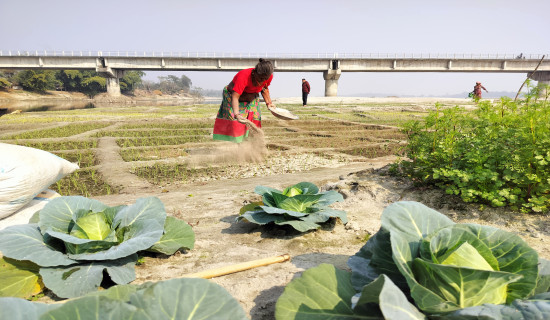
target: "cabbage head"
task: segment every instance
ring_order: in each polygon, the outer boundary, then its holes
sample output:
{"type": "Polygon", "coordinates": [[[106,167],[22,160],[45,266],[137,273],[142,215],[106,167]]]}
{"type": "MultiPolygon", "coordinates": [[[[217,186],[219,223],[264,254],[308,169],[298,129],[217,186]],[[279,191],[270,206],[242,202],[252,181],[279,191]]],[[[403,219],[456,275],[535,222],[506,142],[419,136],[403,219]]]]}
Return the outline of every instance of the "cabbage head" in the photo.
{"type": "Polygon", "coordinates": [[[127,284],[135,279],[134,267],[138,258],[137,253],[146,250],[168,254],[172,254],[179,249],[191,249],[194,244],[194,233],[184,221],[167,216],[163,203],[158,198],[152,197],[139,199],[132,205],[110,207],[98,201],[78,196],[54,198],[38,214],[36,223],[12,226],[0,231],[0,251],[5,257],[22,261],[30,261],[38,266],[40,276],[45,286],[58,296],[64,298],[76,297],[98,289],[105,273],[116,284],[127,284]]]}
{"type": "Polygon", "coordinates": [[[276,305],[276,319],[290,319],[330,314],[334,316],[376,319],[518,319],[550,319],[550,261],[539,258],[537,252],[516,234],[493,227],[474,224],[456,224],[444,215],[417,202],[403,201],[389,205],[382,213],[380,230],[353,256],[348,261],[351,273],[327,265],[309,269],[301,279],[292,280],[276,305]],[[322,297],[329,297],[326,301],[321,302],[322,297]]]}
{"type": "Polygon", "coordinates": [[[343,201],[343,196],[334,190],[323,192],[319,192],[318,188],[315,184],[308,182],[300,182],[281,191],[273,188],[262,186],[257,186],[254,191],[262,197],[262,202],[250,204],[241,209],[241,214],[237,219],[237,221],[243,220],[262,225],[273,223],[277,225],[289,225],[301,232],[316,229],[331,218],[339,218],[345,225],[347,222],[347,217],[344,211],[332,209],[328,206],[334,202],[343,201]]]}

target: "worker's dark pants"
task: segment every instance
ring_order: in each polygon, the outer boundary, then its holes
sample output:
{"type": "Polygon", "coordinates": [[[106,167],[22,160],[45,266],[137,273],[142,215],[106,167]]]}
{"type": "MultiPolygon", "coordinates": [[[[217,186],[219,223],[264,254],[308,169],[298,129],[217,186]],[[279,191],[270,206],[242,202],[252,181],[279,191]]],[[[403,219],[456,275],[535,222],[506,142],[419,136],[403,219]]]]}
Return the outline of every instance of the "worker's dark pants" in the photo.
{"type": "Polygon", "coordinates": [[[307,105],[307,103],[308,93],[304,92],[302,94],[303,105],[307,105]]]}

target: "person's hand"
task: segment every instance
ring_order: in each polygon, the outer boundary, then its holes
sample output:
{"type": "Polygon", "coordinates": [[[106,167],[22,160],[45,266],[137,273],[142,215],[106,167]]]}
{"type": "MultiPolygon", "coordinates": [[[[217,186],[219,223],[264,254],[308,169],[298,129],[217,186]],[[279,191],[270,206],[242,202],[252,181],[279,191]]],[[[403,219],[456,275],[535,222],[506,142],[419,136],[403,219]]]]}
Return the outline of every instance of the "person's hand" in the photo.
{"type": "Polygon", "coordinates": [[[247,119],[239,113],[240,114],[236,114],[235,117],[235,119],[240,123],[241,123],[245,124],[247,121],[247,119]]]}
{"type": "Polygon", "coordinates": [[[276,106],[275,105],[271,103],[272,104],[269,104],[267,105],[268,109],[272,110],[270,109],[276,109],[276,106]]]}

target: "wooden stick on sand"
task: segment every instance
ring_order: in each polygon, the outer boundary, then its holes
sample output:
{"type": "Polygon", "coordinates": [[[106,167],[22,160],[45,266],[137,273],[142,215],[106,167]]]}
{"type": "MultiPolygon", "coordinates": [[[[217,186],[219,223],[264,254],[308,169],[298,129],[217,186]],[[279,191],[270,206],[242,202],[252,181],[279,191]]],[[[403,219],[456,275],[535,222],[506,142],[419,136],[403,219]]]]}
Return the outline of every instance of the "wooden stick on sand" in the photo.
{"type": "Polygon", "coordinates": [[[255,260],[238,264],[200,272],[196,273],[188,274],[181,277],[183,278],[201,278],[208,279],[225,275],[242,271],[254,268],[271,264],[285,262],[290,260],[290,255],[284,254],[285,255],[278,256],[255,260]]]}

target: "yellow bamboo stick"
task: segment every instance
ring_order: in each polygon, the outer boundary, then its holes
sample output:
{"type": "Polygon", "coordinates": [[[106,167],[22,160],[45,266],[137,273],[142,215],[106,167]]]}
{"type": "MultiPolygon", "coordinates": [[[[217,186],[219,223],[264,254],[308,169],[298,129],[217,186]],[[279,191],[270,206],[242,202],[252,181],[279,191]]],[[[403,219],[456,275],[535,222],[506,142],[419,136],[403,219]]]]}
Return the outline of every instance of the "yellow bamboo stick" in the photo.
{"type": "Polygon", "coordinates": [[[182,276],[182,278],[201,278],[208,279],[225,275],[242,271],[271,264],[284,262],[290,260],[290,255],[286,254],[283,255],[255,260],[238,264],[227,266],[195,273],[189,274],[182,276]]]}

